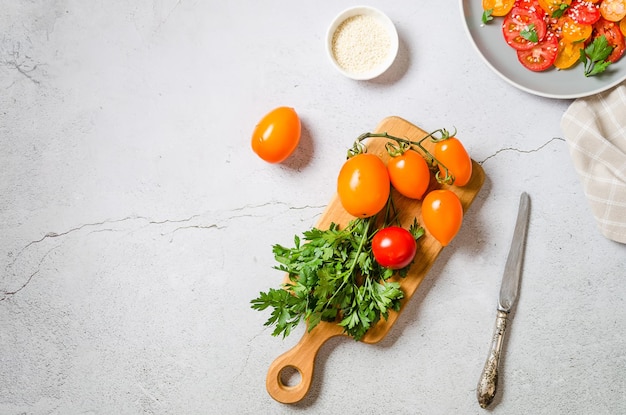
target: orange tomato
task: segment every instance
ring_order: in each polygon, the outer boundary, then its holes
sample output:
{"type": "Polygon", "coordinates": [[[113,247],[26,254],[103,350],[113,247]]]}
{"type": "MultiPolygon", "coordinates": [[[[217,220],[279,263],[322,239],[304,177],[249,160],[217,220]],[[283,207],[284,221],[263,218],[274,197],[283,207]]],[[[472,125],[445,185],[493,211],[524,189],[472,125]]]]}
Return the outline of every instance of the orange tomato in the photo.
{"type": "Polygon", "coordinates": [[[586,40],[591,36],[593,28],[591,24],[582,24],[578,23],[568,16],[564,16],[559,20],[562,38],[569,42],[578,42],[586,40]]]}
{"type": "Polygon", "coordinates": [[[569,6],[571,4],[572,0],[538,0],[540,6],[544,11],[550,15],[557,10],[563,5],[569,6]]]}
{"type": "Polygon", "coordinates": [[[626,17],[620,21],[619,26],[620,30],[625,37],[626,35],[626,17]]]}
{"type": "MultiPolygon", "coordinates": [[[[472,175],[472,161],[468,153],[461,142],[455,136],[450,138],[440,141],[435,144],[434,157],[447,168],[454,179],[454,185],[459,186],[463,186],[468,183],[472,175]]],[[[445,178],[445,170],[440,166],[441,175],[445,178]]]]}
{"type": "Polygon", "coordinates": [[[416,199],[422,199],[423,196],[430,183],[430,171],[425,160],[420,154],[413,150],[407,150],[401,155],[393,157],[387,162],[387,168],[392,186],[401,194],[409,198],[416,199]]]}
{"type": "Polygon", "coordinates": [[[515,3],[515,0],[482,0],[482,5],[484,10],[492,10],[492,16],[504,16],[509,13],[509,12],[513,7],[515,3]]]}
{"type": "Polygon", "coordinates": [[[426,230],[438,241],[444,246],[448,245],[453,239],[461,228],[463,217],[463,207],[457,195],[453,192],[446,189],[430,191],[425,197],[422,204],[422,222],[426,230]]]}
{"type": "Polygon", "coordinates": [[[610,21],[617,22],[626,17],[626,0],[604,0],[600,5],[600,13],[605,19],[610,21]]]}
{"type": "Polygon", "coordinates": [[[254,152],[264,160],[270,163],[278,163],[284,161],[296,148],[299,142],[301,133],[301,122],[295,110],[289,107],[278,107],[271,111],[262,118],[255,128],[252,135],[251,145],[254,152]]]}
{"type": "Polygon", "coordinates": [[[339,173],[337,184],[337,191],[341,204],[348,213],[356,217],[364,218],[372,216],[381,211],[385,206],[389,197],[390,189],[390,181],[386,166],[378,156],[370,154],[364,153],[352,157],[347,160],[342,167],[339,173]]]}

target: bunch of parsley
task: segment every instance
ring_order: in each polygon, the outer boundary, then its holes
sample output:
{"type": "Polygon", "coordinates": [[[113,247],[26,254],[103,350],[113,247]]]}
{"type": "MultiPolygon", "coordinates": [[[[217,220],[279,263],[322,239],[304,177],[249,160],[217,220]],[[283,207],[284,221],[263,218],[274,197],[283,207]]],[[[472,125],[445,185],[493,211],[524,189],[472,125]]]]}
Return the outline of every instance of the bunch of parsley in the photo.
{"type": "MultiPolygon", "coordinates": [[[[326,231],[315,228],[303,233],[304,243],[296,234],[293,248],[287,248],[277,244],[272,247],[277,264],[274,268],[287,273],[290,280],[279,288],[260,293],[259,297],[251,301],[251,308],[258,310],[273,309],[265,326],[276,326],[272,334],[276,336],[282,334],[284,338],[303,320],[307,322],[309,332],[322,321],[333,321],[343,327],[345,333],[357,340],[361,339],[369,329],[382,318],[387,318],[390,309],[398,311],[404,294],[398,282],[388,281],[394,271],[380,266],[375,260],[371,248],[371,239],[375,231],[374,218],[362,219],[353,219],[343,230],[333,222],[326,231]]],[[[424,233],[415,220],[410,230],[417,240],[424,233]]],[[[408,268],[400,271],[400,275],[405,275],[408,268]]]]}

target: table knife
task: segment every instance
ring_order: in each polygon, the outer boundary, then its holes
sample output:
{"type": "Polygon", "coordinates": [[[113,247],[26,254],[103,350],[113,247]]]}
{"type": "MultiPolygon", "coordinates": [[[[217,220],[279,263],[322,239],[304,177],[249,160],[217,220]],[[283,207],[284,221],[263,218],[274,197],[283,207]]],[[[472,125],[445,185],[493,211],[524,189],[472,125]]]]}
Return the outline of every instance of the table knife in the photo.
{"type": "Polygon", "coordinates": [[[499,365],[505,333],[507,328],[509,314],[516,302],[518,294],[526,236],[527,232],[530,207],[530,196],[525,192],[520,195],[520,203],[511,246],[506,263],[502,279],[498,302],[496,322],[488,357],[478,383],[477,390],[477,398],[480,406],[485,409],[492,403],[497,389],[499,365]]]}

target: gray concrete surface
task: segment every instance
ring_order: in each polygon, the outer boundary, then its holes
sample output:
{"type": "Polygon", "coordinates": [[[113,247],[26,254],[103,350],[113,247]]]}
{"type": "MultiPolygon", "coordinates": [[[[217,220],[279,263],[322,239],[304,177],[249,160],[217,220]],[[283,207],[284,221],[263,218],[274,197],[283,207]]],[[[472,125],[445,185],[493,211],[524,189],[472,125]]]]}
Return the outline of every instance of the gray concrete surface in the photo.
{"type": "Polygon", "coordinates": [[[356,82],[339,76],[326,59],[323,41],[326,27],[335,15],[353,2],[217,1],[142,0],[138,1],[2,0],[0,4],[0,386],[0,414],[268,414],[626,414],[626,314],[625,247],[604,239],[597,231],[558,124],[570,101],[540,98],[515,89],[492,73],[471,47],[462,26],[458,2],[372,1],[395,21],[401,38],[400,55],[390,71],[374,81],[356,82]],[[427,130],[456,127],[472,155],[485,168],[487,180],[455,241],[444,251],[386,339],[374,346],[333,338],[320,351],[311,393],[295,406],[276,403],[265,390],[265,375],[273,360],[300,340],[302,327],[283,341],[262,325],[268,315],[249,309],[250,299],[283,279],[273,268],[272,244],[290,244],[293,236],[313,226],[333,194],[337,172],[352,141],[388,115],[398,115],[427,130]],[[474,393],[493,327],[499,283],[512,232],[520,192],[529,191],[533,204],[520,299],[507,341],[500,393],[492,410],[480,410],[474,393]],[[294,106],[303,119],[303,140],[293,157],[281,165],[268,165],[256,157],[249,148],[250,132],[262,115],[278,105],[294,106]]]}

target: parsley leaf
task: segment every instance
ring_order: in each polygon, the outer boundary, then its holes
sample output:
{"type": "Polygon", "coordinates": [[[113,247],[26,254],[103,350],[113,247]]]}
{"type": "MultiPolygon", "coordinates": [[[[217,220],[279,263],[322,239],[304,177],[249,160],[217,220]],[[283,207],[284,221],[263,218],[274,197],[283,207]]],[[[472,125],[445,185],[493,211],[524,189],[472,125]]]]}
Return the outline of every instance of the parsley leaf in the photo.
{"type": "Polygon", "coordinates": [[[584,67],[584,73],[586,77],[592,76],[604,72],[611,62],[606,60],[613,50],[613,46],[609,45],[607,38],[603,35],[602,35],[595,38],[593,42],[583,49],[581,49],[579,61],[583,63],[584,67]]]}
{"type": "Polygon", "coordinates": [[[566,10],[570,7],[568,4],[562,3],[551,15],[552,18],[558,18],[563,16],[566,10]]]}
{"type": "Polygon", "coordinates": [[[484,10],[484,11],[482,15],[482,19],[481,19],[483,24],[486,24],[493,20],[493,15],[492,17],[493,9],[484,10]]]}
{"type": "MultiPolygon", "coordinates": [[[[264,325],[275,326],[272,335],[286,337],[302,321],[307,321],[309,332],[322,321],[334,321],[356,340],[360,340],[375,323],[388,317],[389,310],[399,310],[404,293],[398,282],[388,281],[395,271],[380,266],[374,259],[371,246],[371,239],[375,229],[373,218],[363,219],[353,219],[343,230],[333,222],[326,231],[315,228],[303,233],[303,243],[296,235],[292,249],[274,244],[273,251],[278,264],[274,268],[287,273],[289,281],[277,289],[270,289],[251,301],[251,308],[261,311],[269,308],[273,311],[264,325]]],[[[409,230],[416,240],[425,233],[415,219],[409,230]]],[[[405,276],[409,266],[397,272],[400,277],[405,276]]]]}
{"type": "Polygon", "coordinates": [[[520,31],[520,35],[525,39],[531,42],[537,43],[539,39],[538,38],[538,34],[536,29],[535,24],[530,24],[520,31]]]}

